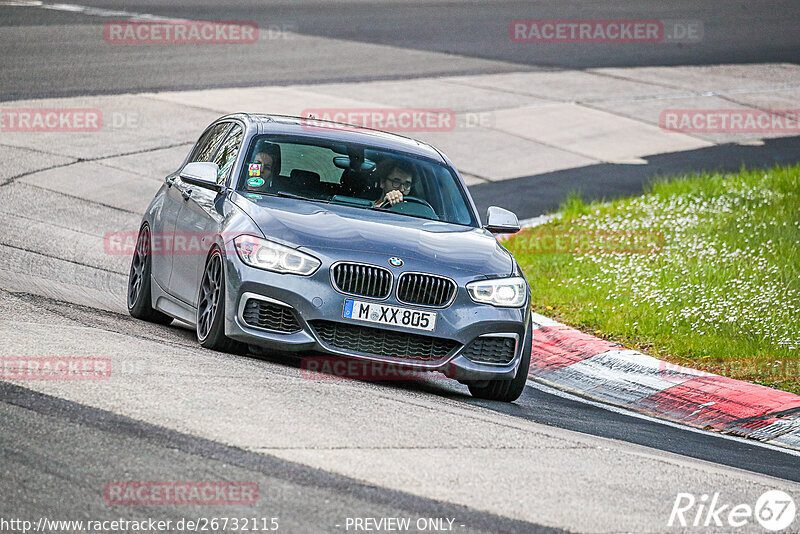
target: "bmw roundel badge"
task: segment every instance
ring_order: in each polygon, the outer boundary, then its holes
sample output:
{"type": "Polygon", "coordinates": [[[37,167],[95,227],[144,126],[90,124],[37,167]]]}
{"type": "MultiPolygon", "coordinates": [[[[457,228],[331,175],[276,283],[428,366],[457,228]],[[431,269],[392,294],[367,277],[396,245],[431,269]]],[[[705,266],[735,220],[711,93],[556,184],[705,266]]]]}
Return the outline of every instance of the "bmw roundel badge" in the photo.
{"type": "Polygon", "coordinates": [[[391,266],[399,268],[400,267],[404,264],[403,260],[399,258],[395,257],[391,257],[388,261],[391,266]]]}

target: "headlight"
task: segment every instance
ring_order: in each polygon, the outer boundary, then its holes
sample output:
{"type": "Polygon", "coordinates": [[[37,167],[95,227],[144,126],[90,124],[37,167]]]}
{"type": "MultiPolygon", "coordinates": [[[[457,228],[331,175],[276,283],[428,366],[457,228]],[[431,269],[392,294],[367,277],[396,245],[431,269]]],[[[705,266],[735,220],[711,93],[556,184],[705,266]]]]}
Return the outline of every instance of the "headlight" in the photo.
{"type": "Polygon", "coordinates": [[[500,307],[520,307],[525,303],[526,295],[526,283],[524,279],[520,277],[513,277],[509,278],[485,280],[470,282],[465,286],[472,300],[478,303],[482,303],[489,304],[500,307]]]}
{"type": "Polygon", "coordinates": [[[253,267],[281,273],[289,273],[307,276],[313,274],[319,267],[321,263],[317,258],[291,248],[263,239],[252,236],[244,235],[237,237],[233,240],[237,253],[242,261],[246,264],[253,267]]]}

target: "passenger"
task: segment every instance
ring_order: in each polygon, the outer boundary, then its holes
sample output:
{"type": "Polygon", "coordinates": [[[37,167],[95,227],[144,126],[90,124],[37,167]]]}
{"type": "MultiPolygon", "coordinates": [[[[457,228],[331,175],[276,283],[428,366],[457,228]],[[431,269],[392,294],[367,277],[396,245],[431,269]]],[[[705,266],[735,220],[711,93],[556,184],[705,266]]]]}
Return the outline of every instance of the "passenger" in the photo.
{"type": "Polygon", "coordinates": [[[381,195],[375,203],[375,206],[380,206],[387,202],[392,206],[400,202],[404,201],[404,195],[409,195],[414,184],[414,171],[410,165],[393,159],[385,159],[378,164],[375,170],[381,189],[381,195]]]}

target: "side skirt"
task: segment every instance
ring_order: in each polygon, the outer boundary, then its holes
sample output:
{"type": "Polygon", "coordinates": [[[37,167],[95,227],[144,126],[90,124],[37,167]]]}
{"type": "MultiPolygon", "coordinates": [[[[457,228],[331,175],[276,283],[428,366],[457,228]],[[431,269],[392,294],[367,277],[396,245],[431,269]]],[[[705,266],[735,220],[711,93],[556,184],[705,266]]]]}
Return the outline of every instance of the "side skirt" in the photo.
{"type": "Polygon", "coordinates": [[[197,312],[195,308],[177,299],[165,291],[156,281],[151,274],[151,288],[152,306],[156,309],[177,319],[193,326],[195,325],[197,312]]]}

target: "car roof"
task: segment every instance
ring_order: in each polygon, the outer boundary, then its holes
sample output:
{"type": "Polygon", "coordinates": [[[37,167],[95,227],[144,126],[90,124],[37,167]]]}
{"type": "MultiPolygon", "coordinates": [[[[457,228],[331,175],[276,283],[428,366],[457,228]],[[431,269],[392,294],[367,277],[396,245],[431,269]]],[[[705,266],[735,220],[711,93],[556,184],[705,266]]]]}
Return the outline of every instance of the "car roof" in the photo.
{"type": "Polygon", "coordinates": [[[320,139],[356,143],[384,149],[409,153],[429,158],[442,163],[447,163],[440,152],[429,144],[404,136],[349,124],[292,116],[273,114],[235,113],[221,118],[218,120],[238,119],[245,123],[249,129],[253,129],[259,134],[272,134],[294,135],[320,139]]]}

